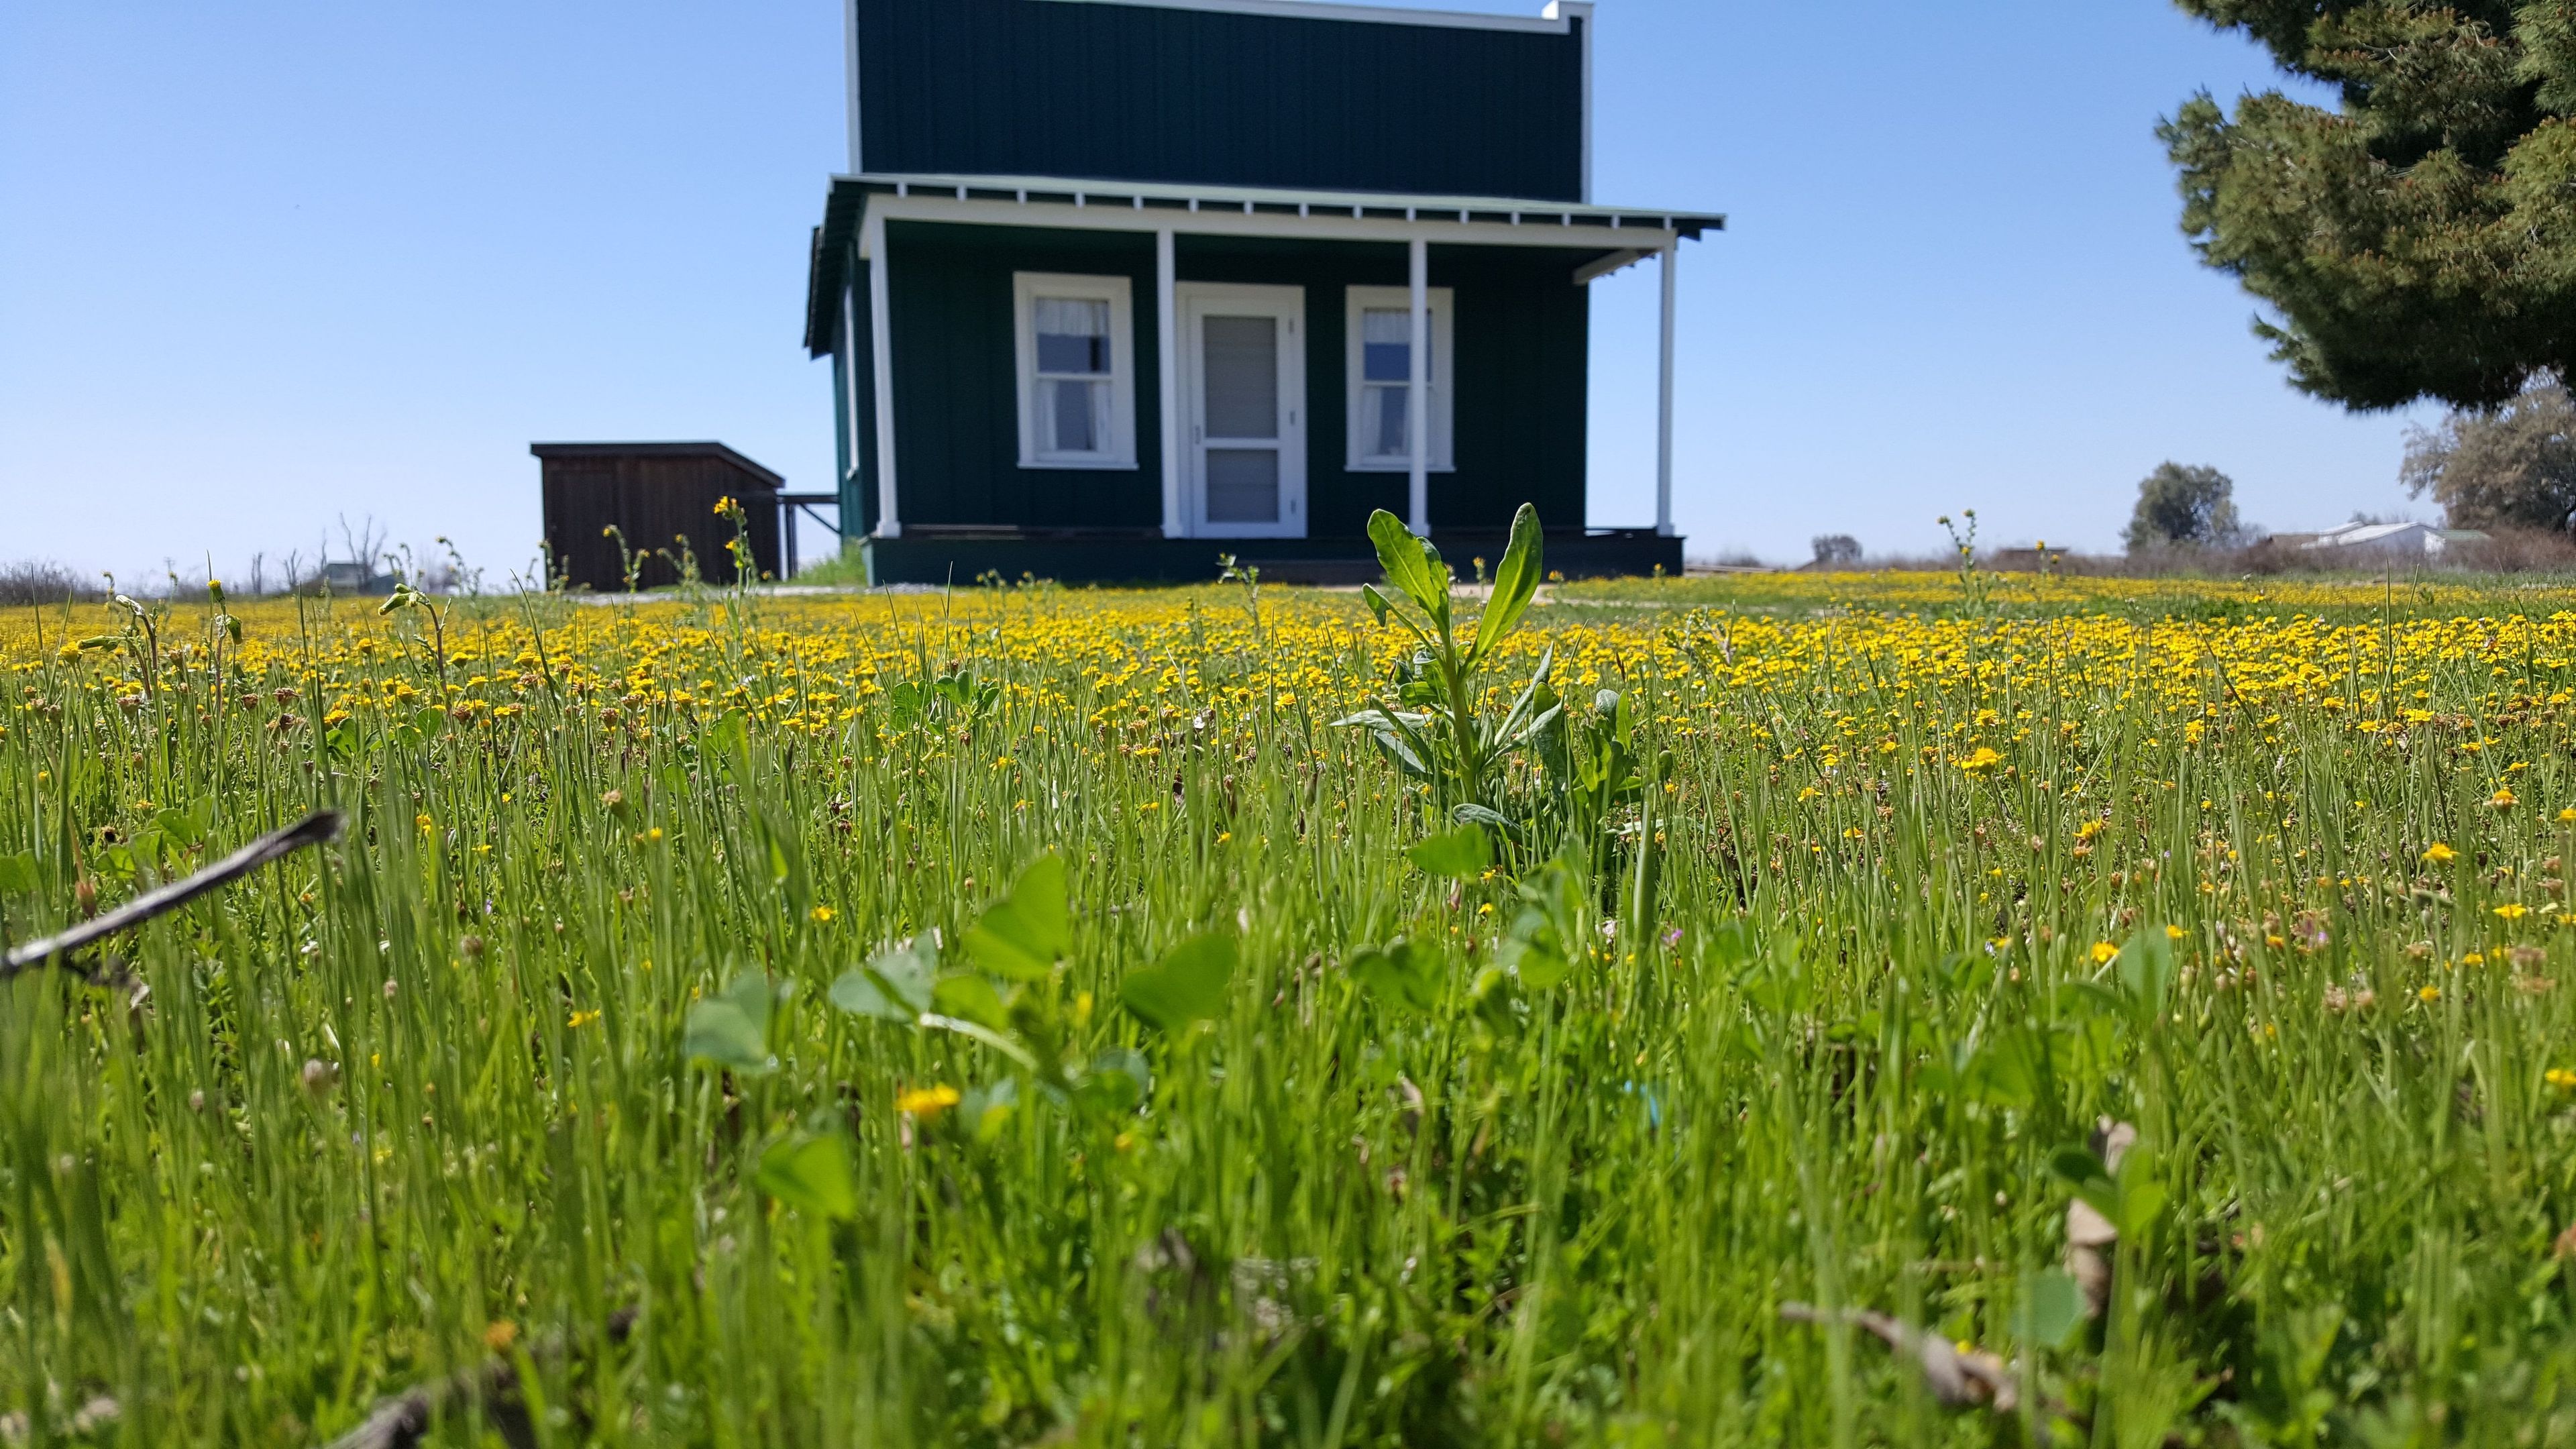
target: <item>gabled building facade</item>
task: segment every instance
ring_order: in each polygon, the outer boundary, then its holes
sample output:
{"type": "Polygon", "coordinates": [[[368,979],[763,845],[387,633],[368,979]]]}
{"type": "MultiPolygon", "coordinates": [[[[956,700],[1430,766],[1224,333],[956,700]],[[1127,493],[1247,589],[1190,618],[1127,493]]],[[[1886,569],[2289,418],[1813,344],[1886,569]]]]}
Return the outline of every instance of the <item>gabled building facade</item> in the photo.
{"type": "Polygon", "coordinates": [[[1296,578],[1370,573],[1365,518],[1385,507],[1460,559],[1497,549],[1514,508],[1531,501],[1549,526],[1549,564],[1571,575],[1681,569],[1670,513],[1673,267],[1680,242],[1722,227],[1723,218],[1590,203],[1592,5],[1561,0],[1531,18],[1280,0],[847,0],[852,172],[834,178],[813,244],[806,336],[811,353],[832,358],[844,535],[863,549],[876,582],[967,580],[991,572],[1075,580],[1205,579],[1222,551],[1296,578]],[[1662,434],[1654,527],[1589,530],[1585,521],[1590,281],[1647,259],[1663,267],[1662,434]]]}

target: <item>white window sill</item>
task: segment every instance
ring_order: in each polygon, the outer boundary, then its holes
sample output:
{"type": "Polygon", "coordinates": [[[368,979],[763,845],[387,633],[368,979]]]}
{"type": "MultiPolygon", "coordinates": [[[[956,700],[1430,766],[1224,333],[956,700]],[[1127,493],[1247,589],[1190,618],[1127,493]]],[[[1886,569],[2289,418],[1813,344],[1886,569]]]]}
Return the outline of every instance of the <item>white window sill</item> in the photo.
{"type": "MultiPolygon", "coordinates": [[[[1405,461],[1382,462],[1378,461],[1348,463],[1346,471],[1371,473],[1410,474],[1410,463],[1405,461]]],[[[1457,471],[1455,463],[1432,463],[1426,468],[1427,473],[1440,474],[1453,473],[1457,471]]]]}
{"type": "Polygon", "coordinates": [[[1133,471],[1139,466],[1134,459],[1072,458],[1041,458],[1023,459],[1016,466],[1025,470],[1133,471]]]}

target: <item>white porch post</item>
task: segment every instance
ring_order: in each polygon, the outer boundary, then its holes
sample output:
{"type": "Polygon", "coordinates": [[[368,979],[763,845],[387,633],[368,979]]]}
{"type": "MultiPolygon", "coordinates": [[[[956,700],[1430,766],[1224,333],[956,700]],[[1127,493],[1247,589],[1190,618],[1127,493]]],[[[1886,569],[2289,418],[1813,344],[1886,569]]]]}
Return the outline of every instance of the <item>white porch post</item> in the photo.
{"type": "Polygon", "coordinates": [[[835,491],[846,500],[856,491],[852,482],[862,471],[860,425],[863,407],[858,370],[861,343],[856,330],[856,288],[846,280],[843,289],[839,350],[843,373],[843,414],[848,432],[844,475],[835,481],[835,491]]]}
{"type": "Polygon", "coordinates": [[[1431,529],[1428,511],[1428,372],[1430,337],[1428,315],[1427,239],[1417,235],[1409,243],[1410,289],[1410,332],[1407,419],[1408,428],[1410,529],[1418,536],[1427,536],[1431,529]]]}
{"type": "Polygon", "coordinates": [[[1656,533],[1670,537],[1674,532],[1672,504],[1677,279],[1676,268],[1680,238],[1676,236],[1662,249],[1660,265],[1661,307],[1656,533]]]}
{"type": "Polygon", "coordinates": [[[1157,283],[1156,298],[1162,503],[1162,531],[1166,538],[1179,538],[1187,535],[1182,496],[1183,473],[1180,435],[1180,331],[1176,309],[1176,239],[1174,230],[1165,227],[1156,233],[1157,283]]]}
{"type": "Polygon", "coordinates": [[[886,227],[881,215],[871,214],[862,229],[863,247],[868,263],[868,280],[871,309],[871,350],[879,520],[874,534],[885,539],[901,536],[897,502],[894,400],[886,227]]]}

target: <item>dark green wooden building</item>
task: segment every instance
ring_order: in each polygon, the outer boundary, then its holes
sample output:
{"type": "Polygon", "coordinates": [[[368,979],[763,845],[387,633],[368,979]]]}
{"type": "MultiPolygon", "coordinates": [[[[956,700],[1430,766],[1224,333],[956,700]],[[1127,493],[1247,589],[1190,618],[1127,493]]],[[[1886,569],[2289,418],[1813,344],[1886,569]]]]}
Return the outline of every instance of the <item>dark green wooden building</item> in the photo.
{"type": "Polygon", "coordinates": [[[813,243],[806,344],[833,362],[843,527],[878,582],[969,580],[989,571],[1072,580],[1205,579],[1225,551],[1291,578],[1373,575],[1364,519],[1385,507],[1460,559],[1496,552],[1514,508],[1532,501],[1550,526],[1549,564],[1571,575],[1681,569],[1681,542],[1671,529],[1673,263],[1680,244],[1724,225],[1718,216],[1591,204],[1592,5],[1560,0],[1532,18],[1281,0],[847,0],[852,174],[835,177],[813,243]],[[1664,272],[1658,516],[1651,528],[1585,528],[1589,282],[1649,258],[1664,272]]]}

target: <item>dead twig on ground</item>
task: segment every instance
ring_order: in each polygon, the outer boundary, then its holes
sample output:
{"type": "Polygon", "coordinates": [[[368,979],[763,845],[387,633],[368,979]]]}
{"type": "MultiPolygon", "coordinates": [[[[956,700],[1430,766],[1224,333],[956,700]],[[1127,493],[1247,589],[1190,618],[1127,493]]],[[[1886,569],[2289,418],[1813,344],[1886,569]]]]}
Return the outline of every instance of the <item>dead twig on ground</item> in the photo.
{"type": "Polygon", "coordinates": [[[2011,1366],[1995,1354],[1977,1349],[1962,1350],[1940,1335],[1916,1327],[1884,1313],[1868,1310],[1827,1310],[1800,1302],[1782,1303],[1779,1312],[1783,1320],[1824,1325],[1846,1323],[1863,1328],[1887,1343],[1900,1357],[1915,1361],[1935,1397],[1945,1405],[1960,1407],[1985,1405],[2005,1414],[2014,1411],[2019,1401],[2019,1383],[2011,1366]]]}
{"type": "MultiPolygon", "coordinates": [[[[424,1441],[436,1416],[455,1407],[480,1410],[495,1433],[513,1449],[532,1449],[538,1442],[520,1393],[517,1360],[496,1355],[487,1361],[381,1402],[362,1423],[328,1444],[324,1449],[413,1449],[424,1441]]],[[[532,1342],[522,1351],[530,1365],[557,1360],[568,1350],[564,1336],[557,1332],[532,1342]]],[[[610,1343],[623,1344],[639,1313],[628,1307],[611,1314],[605,1326],[610,1343]]]]}
{"type": "Polygon", "coordinates": [[[339,812],[326,810],[312,814],[296,824],[261,837],[225,859],[183,879],[160,886],[111,911],[53,936],[9,951],[0,960],[0,983],[29,970],[69,956],[93,943],[138,926],[185,905],[295,851],[337,837],[343,823],[339,812]]]}

